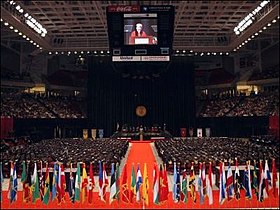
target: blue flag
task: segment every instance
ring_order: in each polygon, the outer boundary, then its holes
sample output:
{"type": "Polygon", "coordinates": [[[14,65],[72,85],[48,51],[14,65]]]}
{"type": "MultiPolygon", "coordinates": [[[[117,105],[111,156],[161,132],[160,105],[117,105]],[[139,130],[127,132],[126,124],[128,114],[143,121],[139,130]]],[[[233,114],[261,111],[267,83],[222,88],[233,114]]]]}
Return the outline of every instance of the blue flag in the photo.
{"type": "Polygon", "coordinates": [[[2,182],[4,182],[4,180],[2,168],[2,162],[0,162],[0,190],[1,188],[0,195],[0,202],[2,202],[2,188],[3,190],[2,186],[2,182]]]}
{"type": "Polygon", "coordinates": [[[177,173],[176,166],[176,162],[174,162],[174,166],[173,177],[173,200],[176,201],[177,197],[177,183],[176,185],[177,179],[177,173]]]}
{"type": "Polygon", "coordinates": [[[16,167],[16,163],[14,164],[13,175],[13,181],[11,193],[11,202],[15,202],[17,199],[17,191],[18,183],[17,178],[16,167]]]}
{"type": "Polygon", "coordinates": [[[52,202],[56,197],[56,187],[57,173],[57,165],[58,164],[54,163],[53,175],[52,188],[52,202]]]}
{"type": "Polygon", "coordinates": [[[136,201],[139,202],[140,202],[141,199],[140,194],[140,186],[142,185],[143,181],[140,169],[140,165],[138,164],[136,181],[136,201]]]}

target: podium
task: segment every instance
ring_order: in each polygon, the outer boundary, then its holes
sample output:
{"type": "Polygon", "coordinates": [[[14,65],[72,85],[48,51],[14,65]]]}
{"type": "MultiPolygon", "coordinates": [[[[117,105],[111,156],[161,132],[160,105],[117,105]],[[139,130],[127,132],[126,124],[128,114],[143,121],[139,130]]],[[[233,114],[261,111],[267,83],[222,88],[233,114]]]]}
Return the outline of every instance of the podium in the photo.
{"type": "Polygon", "coordinates": [[[130,37],[129,40],[129,44],[133,45],[144,44],[148,45],[157,44],[153,42],[155,41],[154,40],[153,36],[149,36],[145,37],[130,37]]]}

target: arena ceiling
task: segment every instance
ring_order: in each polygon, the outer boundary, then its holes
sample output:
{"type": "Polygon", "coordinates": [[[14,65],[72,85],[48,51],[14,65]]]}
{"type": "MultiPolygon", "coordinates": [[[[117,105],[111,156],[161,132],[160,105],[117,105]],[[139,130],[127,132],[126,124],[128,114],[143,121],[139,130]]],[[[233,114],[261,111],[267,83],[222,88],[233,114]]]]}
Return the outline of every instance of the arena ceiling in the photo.
{"type": "MultiPolygon", "coordinates": [[[[145,1],[35,1],[26,0],[22,1],[15,1],[26,12],[31,15],[48,30],[46,37],[42,37],[38,35],[23,22],[16,11],[9,6],[11,1],[1,1],[1,32],[1,42],[7,39],[11,41],[22,40],[24,39],[8,27],[3,26],[4,21],[8,22],[35,42],[39,44],[45,51],[67,51],[109,50],[108,39],[106,13],[106,7],[110,5],[175,5],[174,40],[173,49],[184,50],[190,50],[200,52],[230,52],[237,48],[243,42],[256,33],[273,20],[279,18],[279,1],[270,1],[266,8],[260,11],[256,17],[256,21],[237,37],[233,30],[235,26],[261,3],[261,1],[249,0],[251,1],[145,1]]],[[[279,21],[266,32],[263,32],[262,37],[279,37],[279,21]]]]}

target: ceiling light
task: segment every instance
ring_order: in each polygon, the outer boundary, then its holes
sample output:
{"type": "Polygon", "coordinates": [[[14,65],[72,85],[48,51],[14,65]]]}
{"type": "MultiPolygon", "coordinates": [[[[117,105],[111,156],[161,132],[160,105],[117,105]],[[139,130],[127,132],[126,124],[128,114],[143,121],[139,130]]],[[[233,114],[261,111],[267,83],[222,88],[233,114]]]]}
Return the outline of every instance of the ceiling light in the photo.
{"type": "Polygon", "coordinates": [[[216,52],[212,53],[215,55],[216,55],[216,52]]]}
{"type": "Polygon", "coordinates": [[[23,35],[23,38],[26,38],[26,35],[23,35]]]}
{"type": "Polygon", "coordinates": [[[244,41],[242,44],[243,45],[245,45],[244,41]]]}
{"type": "Polygon", "coordinates": [[[276,21],[276,19],[272,20],[272,23],[275,23],[276,21]]]}
{"type": "Polygon", "coordinates": [[[111,51],[107,50],[107,54],[110,54],[110,52],[111,51]]]}
{"type": "Polygon", "coordinates": [[[176,50],[176,53],[179,53],[179,50],[176,50]]]}
{"type": "Polygon", "coordinates": [[[100,51],[101,54],[103,54],[103,51],[100,51]]]}
{"type": "Polygon", "coordinates": [[[268,23],[267,25],[268,27],[271,26],[271,23],[268,23]]]}
{"type": "Polygon", "coordinates": [[[187,51],[183,50],[182,52],[185,53],[187,51]]]}
{"type": "Polygon", "coordinates": [[[70,50],[69,52],[68,50],[68,54],[71,54],[70,50]]]}
{"type": "Polygon", "coordinates": [[[50,56],[52,53],[53,52],[49,52],[50,56]]]}
{"type": "Polygon", "coordinates": [[[20,5],[17,5],[16,8],[18,10],[22,9],[21,8],[20,5]]]}
{"type": "Polygon", "coordinates": [[[88,55],[90,52],[91,51],[87,51],[88,55]]]}
{"type": "Polygon", "coordinates": [[[83,51],[81,51],[81,54],[83,54],[83,51]]]}
{"type": "Polygon", "coordinates": [[[40,47],[38,44],[35,46],[39,48],[40,47]]]}
{"type": "Polygon", "coordinates": [[[207,55],[210,55],[210,52],[208,52],[207,55]]]}
{"type": "Polygon", "coordinates": [[[227,55],[229,55],[228,51],[226,54],[227,55]]]}
{"type": "Polygon", "coordinates": [[[37,45],[36,41],[35,43],[34,41],[33,45],[37,45]]]}
{"type": "Polygon", "coordinates": [[[64,52],[61,52],[61,54],[64,54],[64,52]]]}
{"type": "Polygon", "coordinates": [[[12,30],[13,28],[13,26],[8,27],[12,30]]]}
{"type": "Polygon", "coordinates": [[[79,58],[81,58],[81,55],[79,55],[79,58]]]}
{"type": "Polygon", "coordinates": [[[10,25],[6,22],[3,24],[6,26],[10,25]]]}
{"type": "Polygon", "coordinates": [[[10,1],[11,6],[14,2],[15,1],[10,1]]]}
{"type": "Polygon", "coordinates": [[[220,52],[220,56],[221,55],[224,53],[220,52]]]}
{"type": "Polygon", "coordinates": [[[257,34],[259,33],[255,33],[255,36],[259,35],[257,34]]]}
{"type": "Polygon", "coordinates": [[[3,19],[1,17],[1,22],[3,22],[3,19]]]}
{"type": "Polygon", "coordinates": [[[205,54],[203,53],[200,54],[201,56],[205,54]]]}
{"type": "Polygon", "coordinates": [[[41,50],[42,50],[42,47],[38,48],[41,50]]]}
{"type": "Polygon", "coordinates": [[[197,52],[195,52],[195,55],[197,55],[197,52]]]}
{"type": "Polygon", "coordinates": [[[23,16],[27,18],[29,15],[28,13],[24,13],[26,14],[23,16]]]}
{"type": "Polygon", "coordinates": [[[254,38],[256,36],[252,35],[251,38],[254,38]]]}
{"type": "Polygon", "coordinates": [[[245,44],[246,43],[249,41],[245,40],[245,44]]]}
{"type": "Polygon", "coordinates": [[[16,29],[13,31],[17,33],[19,31],[16,29]]]}
{"type": "Polygon", "coordinates": [[[17,34],[22,35],[22,33],[20,32],[17,34]]]}
{"type": "Polygon", "coordinates": [[[259,30],[259,33],[263,32],[261,31],[263,30],[259,30]]]}
{"type": "Polygon", "coordinates": [[[191,53],[194,51],[190,50],[190,54],[191,53]]]}
{"type": "Polygon", "coordinates": [[[30,40],[30,43],[33,43],[33,40],[30,40]]]}
{"type": "Polygon", "coordinates": [[[30,40],[27,36],[26,40],[30,40]]]}
{"type": "Polygon", "coordinates": [[[58,54],[57,50],[55,53],[56,54],[58,54]]]}
{"type": "Polygon", "coordinates": [[[235,51],[236,51],[236,49],[232,50],[235,51]]]}
{"type": "Polygon", "coordinates": [[[74,54],[77,54],[77,51],[74,51],[74,54]]]}
{"type": "Polygon", "coordinates": [[[239,47],[242,47],[242,45],[239,45],[239,47]]]}
{"type": "Polygon", "coordinates": [[[252,39],[249,37],[248,40],[249,41],[252,39]]]}
{"type": "Polygon", "coordinates": [[[264,30],[268,29],[264,26],[263,29],[264,30]]]}
{"type": "Polygon", "coordinates": [[[98,51],[94,51],[95,55],[97,52],[98,51]]]}
{"type": "Polygon", "coordinates": [[[23,13],[23,9],[20,9],[19,12],[22,13],[23,13]]]}

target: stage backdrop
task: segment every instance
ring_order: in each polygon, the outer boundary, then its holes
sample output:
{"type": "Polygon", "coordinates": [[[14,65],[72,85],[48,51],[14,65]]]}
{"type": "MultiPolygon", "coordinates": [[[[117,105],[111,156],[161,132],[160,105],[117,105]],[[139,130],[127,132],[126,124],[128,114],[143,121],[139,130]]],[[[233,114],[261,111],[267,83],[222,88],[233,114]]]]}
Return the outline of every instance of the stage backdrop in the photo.
{"type": "Polygon", "coordinates": [[[194,68],[192,58],[188,57],[173,57],[169,65],[157,63],[150,64],[146,63],[125,63],[113,64],[110,60],[110,56],[93,56],[88,58],[89,62],[88,99],[88,113],[89,127],[101,128],[104,129],[104,136],[111,136],[115,131],[117,123],[121,125],[127,124],[133,126],[143,125],[144,126],[151,126],[155,124],[161,126],[165,123],[167,128],[173,135],[180,136],[180,127],[192,127],[194,122],[195,114],[194,68]],[[144,117],[137,117],[135,110],[138,105],[145,106],[147,112],[144,117]]]}

